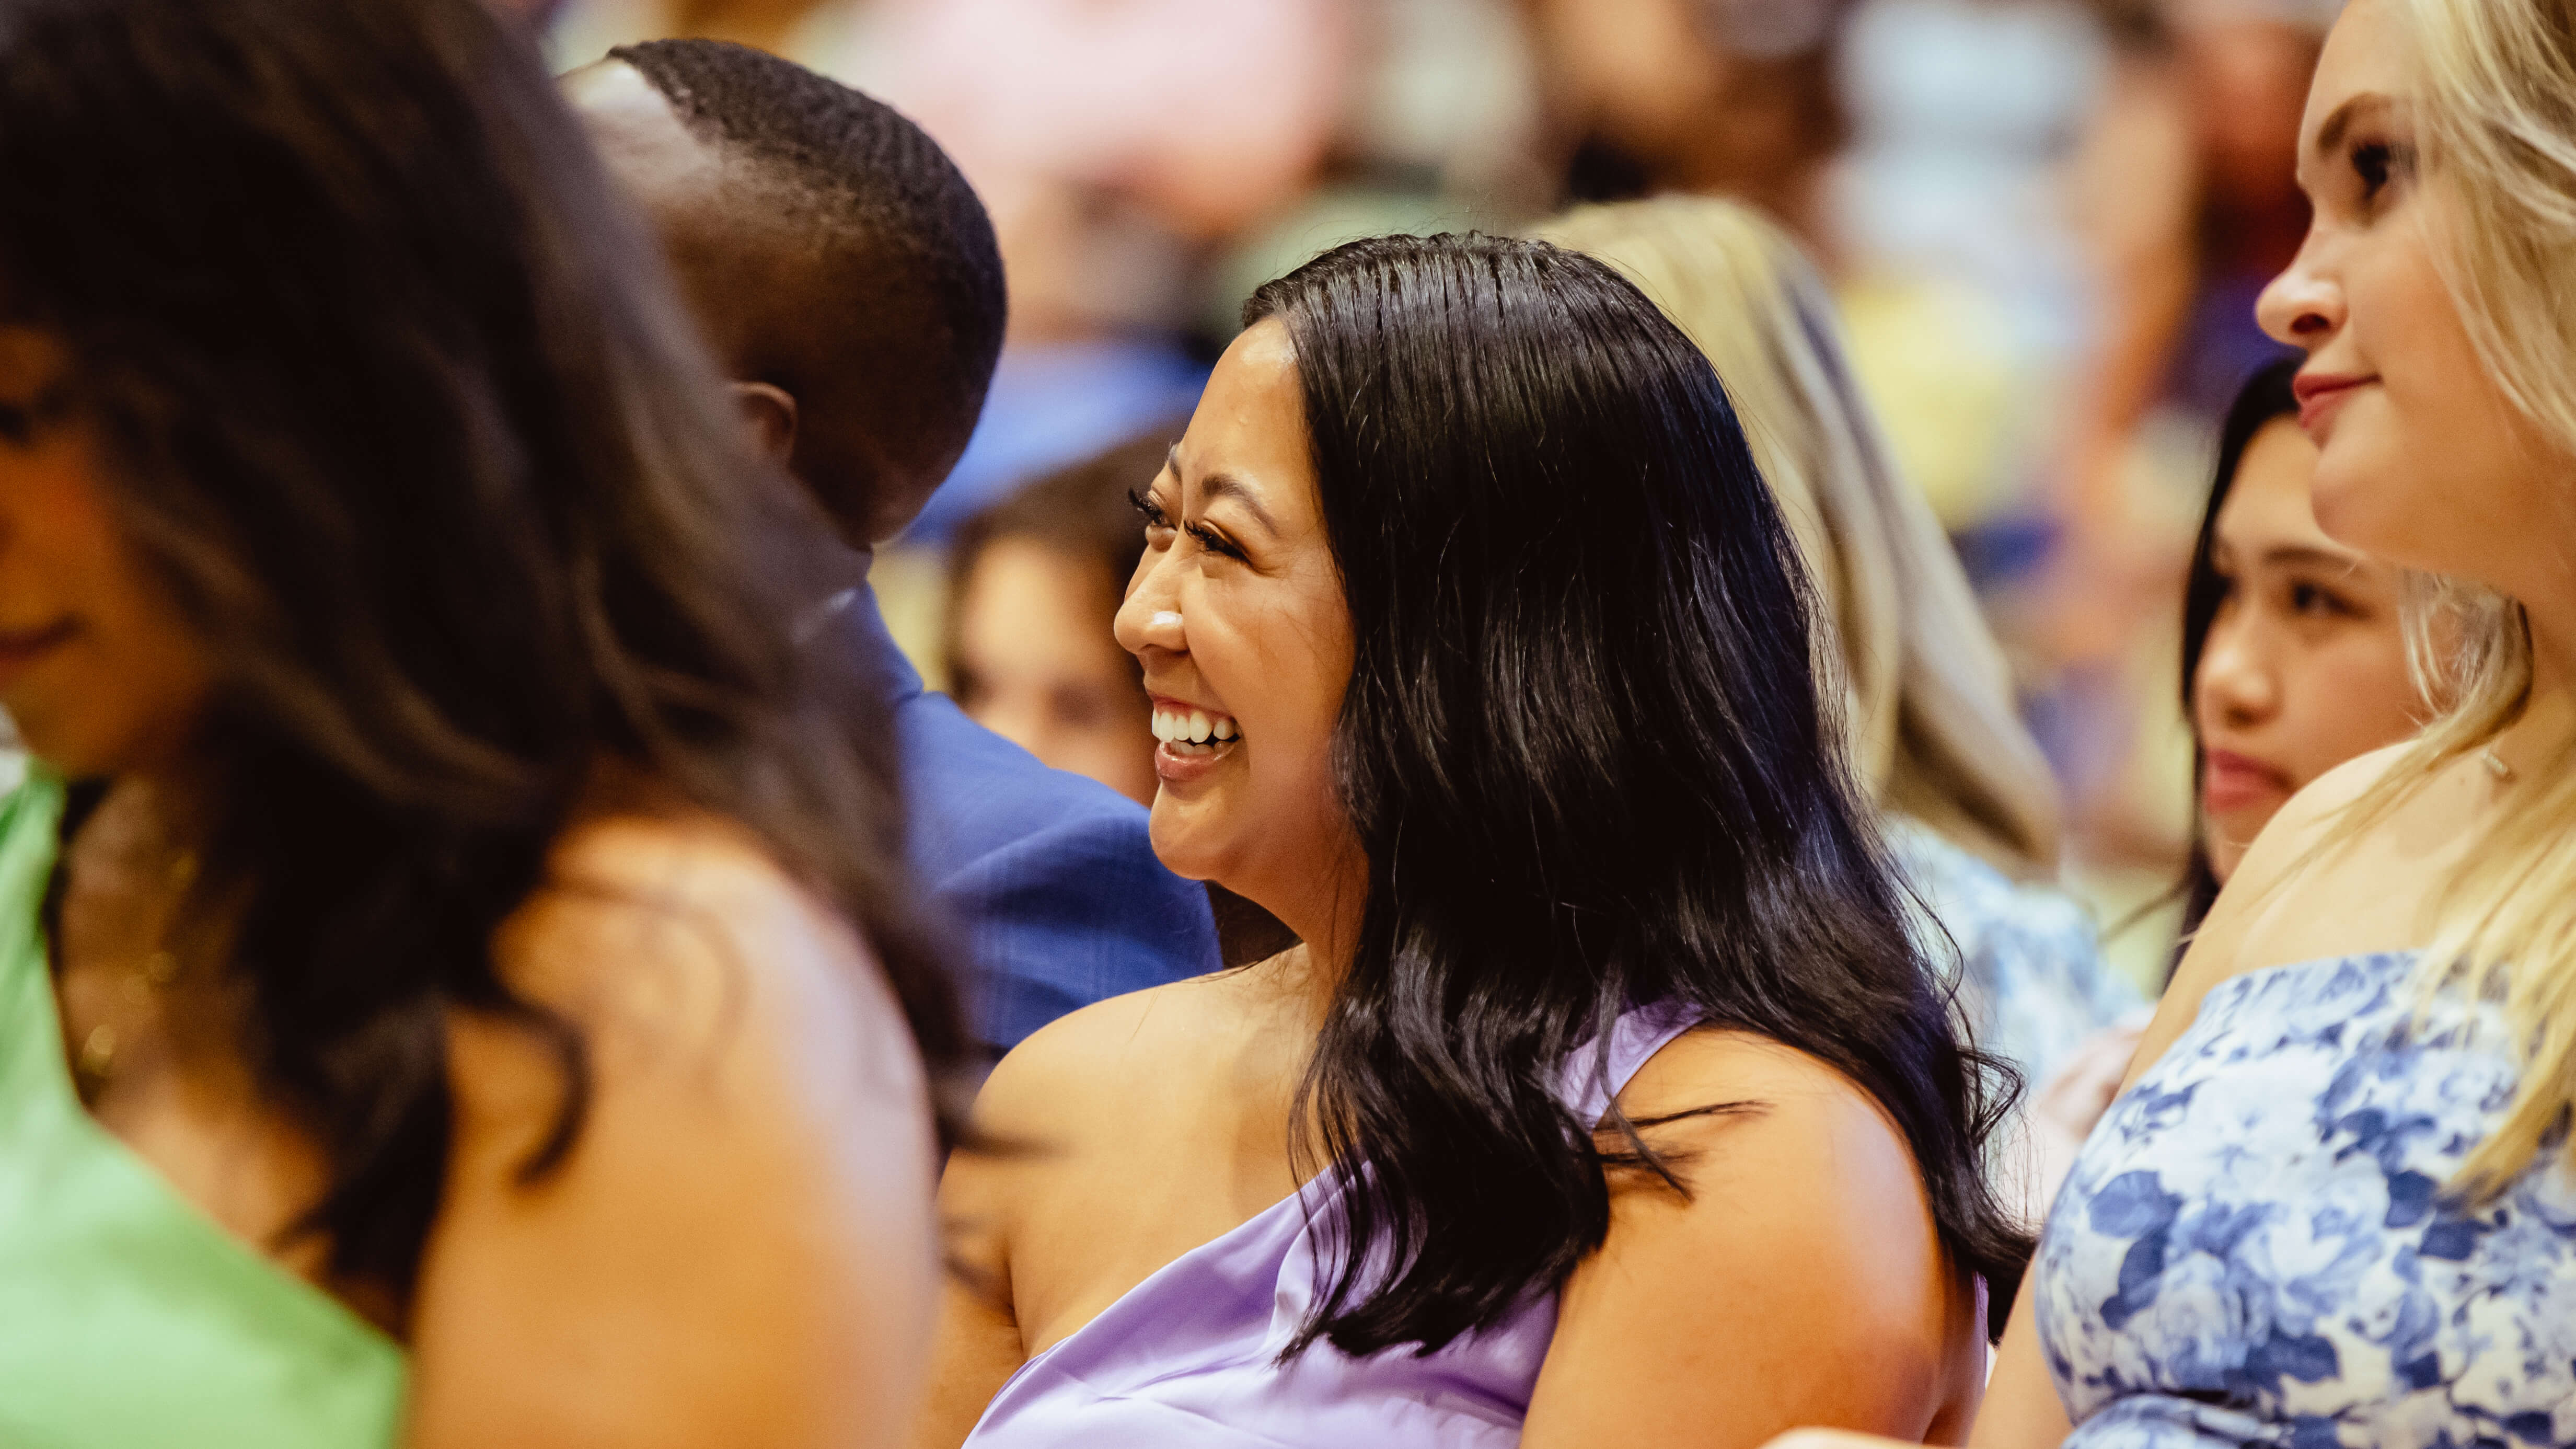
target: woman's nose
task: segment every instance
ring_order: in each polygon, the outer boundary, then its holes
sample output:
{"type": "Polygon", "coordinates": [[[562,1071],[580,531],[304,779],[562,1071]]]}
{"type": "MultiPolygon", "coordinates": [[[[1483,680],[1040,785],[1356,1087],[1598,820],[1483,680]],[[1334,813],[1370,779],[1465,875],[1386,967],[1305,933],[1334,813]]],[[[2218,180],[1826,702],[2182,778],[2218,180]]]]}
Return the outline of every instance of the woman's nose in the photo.
{"type": "Polygon", "coordinates": [[[2256,302],[2256,318],[2265,332],[2279,342],[2313,352],[2337,334],[2345,322],[2344,299],[2339,284],[2319,267],[2319,243],[2314,232],[2290,265],[2266,286],[2256,302]]]}
{"type": "Polygon", "coordinates": [[[2212,629],[2202,658],[2196,687],[2197,723],[2205,733],[2208,725],[2222,723],[2242,728],[2263,721],[2279,710],[2278,684],[2250,631],[2241,624],[2224,623],[2212,629]]]}
{"type": "Polygon", "coordinates": [[[1113,630],[1117,643],[1130,652],[1141,655],[1149,647],[1175,652],[1185,652],[1184,616],[1179,612],[1176,588],[1165,579],[1166,560],[1149,559],[1134,580],[1115,617],[1113,630]]]}

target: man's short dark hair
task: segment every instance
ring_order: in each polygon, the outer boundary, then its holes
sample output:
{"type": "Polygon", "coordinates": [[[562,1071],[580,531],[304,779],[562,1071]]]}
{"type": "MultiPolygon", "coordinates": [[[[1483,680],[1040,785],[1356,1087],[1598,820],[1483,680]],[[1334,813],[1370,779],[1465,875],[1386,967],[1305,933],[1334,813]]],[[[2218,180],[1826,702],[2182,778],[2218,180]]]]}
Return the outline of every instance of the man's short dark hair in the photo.
{"type": "Polygon", "coordinates": [[[991,222],[979,198],[947,154],[914,122],[869,96],[773,55],[726,42],[682,39],[644,42],[609,52],[650,81],[693,135],[734,164],[733,177],[751,188],[761,215],[741,217],[744,232],[774,239],[764,286],[720,304],[753,311],[748,330],[776,334],[752,340],[753,367],[814,375],[764,377],[796,395],[803,411],[798,470],[839,517],[868,512],[883,468],[943,476],[965,444],[980,411],[1001,346],[1007,313],[1003,267],[991,222]]]}

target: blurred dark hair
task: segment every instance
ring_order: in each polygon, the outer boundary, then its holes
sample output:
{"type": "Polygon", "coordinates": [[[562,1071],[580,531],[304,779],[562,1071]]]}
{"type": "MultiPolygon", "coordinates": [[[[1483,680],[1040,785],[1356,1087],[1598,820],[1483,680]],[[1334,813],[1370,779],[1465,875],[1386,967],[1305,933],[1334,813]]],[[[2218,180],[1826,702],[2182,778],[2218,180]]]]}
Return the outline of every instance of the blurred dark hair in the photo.
{"type": "Polygon", "coordinates": [[[494,929],[545,882],[547,849],[617,775],[746,827],[781,867],[866,934],[935,1077],[964,1049],[946,981],[908,911],[885,709],[845,659],[793,647],[789,624],[846,583],[844,555],[799,489],[750,460],[647,236],[627,218],[532,49],[470,0],[24,0],[0,12],[0,282],[9,318],[59,335],[70,351],[72,404],[99,428],[119,520],[209,650],[218,682],[195,747],[211,778],[192,918],[225,921],[226,969],[242,990],[235,1040],[262,1095],[309,1129],[327,1157],[328,1184],[296,1229],[326,1238],[331,1274],[407,1294],[441,1190],[449,1130],[443,1021],[455,1009],[514,1016],[552,1046],[568,1087],[554,1133],[523,1169],[533,1179],[561,1160],[581,1129],[588,1076],[579,1032],[514,995],[493,969],[494,929]]]}
{"type": "MultiPolygon", "coordinates": [[[[1910,942],[1898,894],[1814,674],[1813,604],[1793,544],[1706,357],[1630,284],[1595,260],[1542,243],[1472,235],[1379,238],[1341,246],[1254,293],[1244,317],[1282,320],[1294,344],[1324,521],[1352,618],[1356,654],[1335,742],[1340,789],[1369,863],[1365,919],[1298,1100],[1332,1161],[1349,1166],[1348,1222],[1329,1281],[1291,1352],[1323,1337],[1354,1355],[1408,1342],[1437,1347],[1558,1285],[1608,1228],[1604,1152],[1558,1097],[1561,1070],[1578,1049],[1604,1071],[1609,1028],[1631,1006],[1669,1002],[1814,1055],[1866,1089],[1905,1133],[1950,1261],[1988,1281],[1998,1325],[2031,1247],[1981,1175],[1982,1147],[2012,1095],[2010,1069],[1960,1044],[1950,998],[1910,942]]],[[[1621,1116],[1626,1154],[1684,1188],[1621,1116]]]]}
{"type": "Polygon", "coordinates": [[[2268,424],[2285,417],[2295,417],[2300,410],[2291,385],[2302,360],[2294,357],[2271,363],[2251,374],[2242,384],[2223,421],[2211,486],[2189,563],[2183,602],[2179,695],[2183,716],[2193,733],[2191,852],[2174,894],[2183,902],[2183,918],[2168,976],[2212,907],[2220,888],[2205,846],[2207,823],[2201,802],[2206,760],[2199,738],[2196,714],[2197,674],[2211,628],[2231,588],[2213,566],[2217,522],[2251,442],[2268,424]]]}
{"type": "Polygon", "coordinates": [[[980,199],[946,153],[914,123],[885,104],[785,59],[740,44],[677,38],[617,47],[608,56],[641,72],[693,132],[735,162],[728,184],[757,190],[763,204],[729,209],[736,228],[710,243],[727,252],[760,251],[766,265],[757,294],[728,293],[719,305],[756,315],[751,369],[801,402],[795,469],[858,543],[889,533],[904,520],[883,518],[882,471],[889,465],[921,476],[923,489],[944,477],[964,448],[980,413],[1002,345],[1007,311],[1004,271],[994,231],[980,199]],[[784,246],[753,246],[771,230],[784,233],[784,246]]]}

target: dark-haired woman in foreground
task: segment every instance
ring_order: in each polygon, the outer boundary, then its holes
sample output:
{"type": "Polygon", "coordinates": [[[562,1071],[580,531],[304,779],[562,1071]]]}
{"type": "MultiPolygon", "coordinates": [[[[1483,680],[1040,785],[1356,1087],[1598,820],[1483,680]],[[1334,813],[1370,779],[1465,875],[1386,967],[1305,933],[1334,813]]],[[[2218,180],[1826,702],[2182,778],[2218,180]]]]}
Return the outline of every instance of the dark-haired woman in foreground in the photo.
{"type": "Polygon", "coordinates": [[[1538,243],[1452,237],[1352,243],[1261,289],[1172,460],[1143,496],[1149,547],[1117,625],[1159,708],[1154,840],[1167,863],[1267,906],[1306,944],[1252,968],[1101,1003],[1034,1036],[997,1069],[979,1106],[984,1127],[1028,1150],[952,1165],[944,1198],[992,1292],[952,1289],[922,1443],[996,1445],[1745,1445],[1807,1417],[1953,1439],[1981,1392],[1984,1282],[2008,1296],[2026,1250],[1976,1171],[1996,1107],[1918,960],[1812,680],[1809,606],[1791,543],[1708,363],[1635,289],[1592,260],[1538,243]]]}
{"type": "Polygon", "coordinates": [[[622,215],[537,61],[470,0],[28,0],[0,14],[0,692],[39,768],[0,813],[0,1443],[293,1449],[878,1444],[914,1402],[935,1277],[927,1197],[934,1149],[926,1081],[959,1047],[941,980],[904,915],[877,706],[841,660],[799,656],[788,624],[845,581],[798,493],[748,460],[643,237],[622,215]]]}

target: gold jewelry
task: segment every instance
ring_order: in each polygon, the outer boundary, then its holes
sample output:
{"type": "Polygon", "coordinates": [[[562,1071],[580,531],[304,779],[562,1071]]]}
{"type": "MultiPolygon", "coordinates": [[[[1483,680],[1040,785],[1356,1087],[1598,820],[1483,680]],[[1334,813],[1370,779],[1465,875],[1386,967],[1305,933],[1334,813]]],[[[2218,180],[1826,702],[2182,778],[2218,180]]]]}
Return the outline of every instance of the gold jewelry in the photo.
{"type": "MultiPolygon", "coordinates": [[[[100,1022],[84,1036],[73,1062],[77,1088],[84,1099],[94,1099],[113,1080],[121,1038],[113,1023],[100,1022]]],[[[127,970],[118,983],[118,993],[127,1004],[138,1009],[149,1007],[182,973],[178,956],[163,944],[147,954],[142,961],[127,970]]],[[[181,851],[173,857],[165,871],[165,881],[173,897],[183,894],[197,879],[198,861],[194,851],[181,851]]]]}

